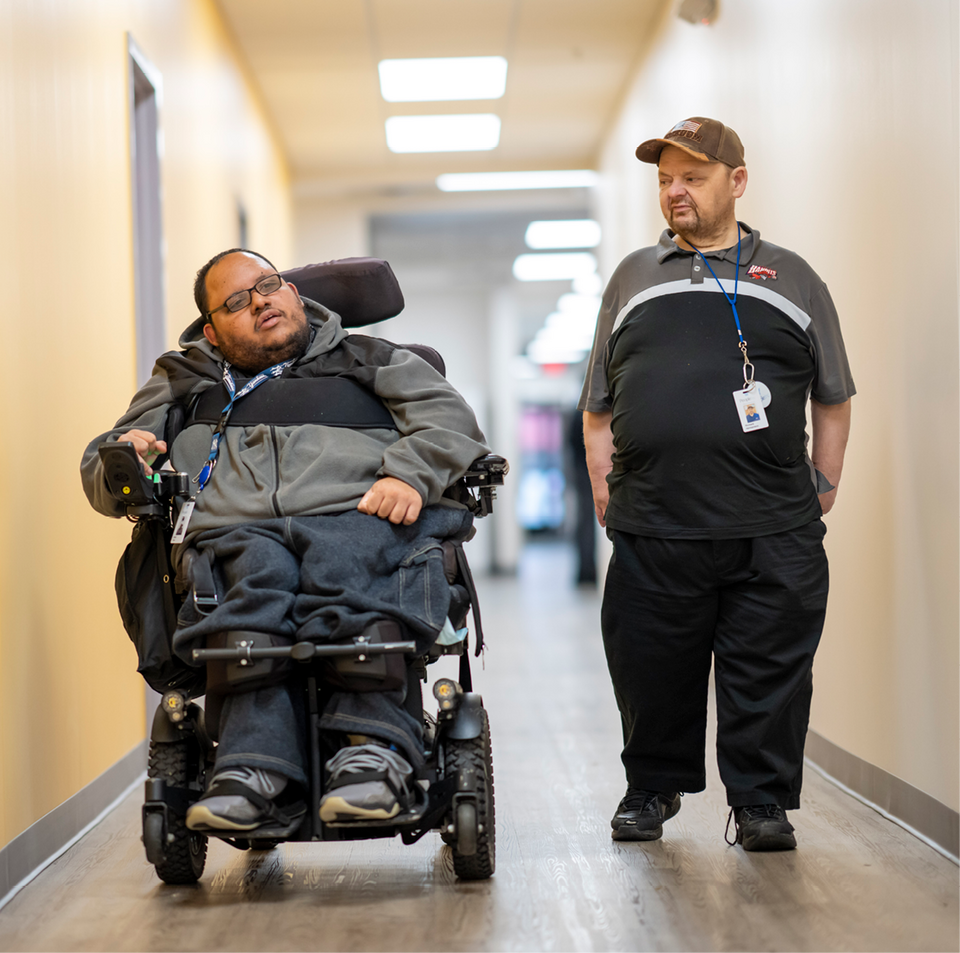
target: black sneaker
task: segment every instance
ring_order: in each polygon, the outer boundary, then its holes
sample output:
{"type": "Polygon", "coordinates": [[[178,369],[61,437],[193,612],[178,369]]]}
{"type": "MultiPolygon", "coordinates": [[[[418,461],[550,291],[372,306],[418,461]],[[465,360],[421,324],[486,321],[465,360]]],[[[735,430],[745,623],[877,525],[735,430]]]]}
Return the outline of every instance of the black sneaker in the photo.
{"type": "Polygon", "coordinates": [[[732,808],[729,816],[725,838],[730,845],[741,844],[745,851],[775,851],[796,849],[797,845],[793,827],[787,820],[785,812],[779,805],[767,804],[732,808]],[[730,818],[735,822],[736,836],[734,841],[730,841],[728,837],[730,818]]]}
{"type": "Polygon", "coordinates": [[[618,806],[617,812],[611,821],[613,839],[625,841],[645,841],[659,839],[663,833],[662,822],[671,818],[677,814],[681,805],[681,793],[660,793],[629,788],[618,806]]]}

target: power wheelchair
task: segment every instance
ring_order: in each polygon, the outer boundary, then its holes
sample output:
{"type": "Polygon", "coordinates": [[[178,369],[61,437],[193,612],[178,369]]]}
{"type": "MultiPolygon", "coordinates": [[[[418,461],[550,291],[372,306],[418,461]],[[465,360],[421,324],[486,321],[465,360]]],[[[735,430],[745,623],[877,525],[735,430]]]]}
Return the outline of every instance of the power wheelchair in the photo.
{"type": "MultiPolygon", "coordinates": [[[[277,659],[292,660],[294,684],[303,694],[306,723],[308,790],[304,818],[298,829],[275,836],[268,827],[245,836],[189,831],[184,820],[189,806],[202,797],[213,769],[222,696],[207,691],[203,708],[193,699],[204,693],[202,669],[191,668],[172,655],[170,624],[187,593],[176,590],[170,561],[171,537],[179,508],[190,496],[189,474],[160,469],[147,479],[131,444],[103,443],[99,449],[109,490],[126,504],[127,518],[137,523],[133,535],[150,532],[153,550],[137,579],[118,580],[118,597],[126,628],[139,649],[141,674],[163,696],[153,718],[142,825],[147,858],[165,884],[195,884],[204,872],[208,836],[215,836],[241,850],[268,851],[284,841],[350,840],[399,836],[410,845],[434,830],[451,849],[455,874],[466,881],[489,878],[495,870],[494,786],[489,724],[480,694],[473,692],[467,637],[417,654],[415,642],[396,638],[398,625],[365,632],[346,644],[318,644],[307,641],[278,646],[249,639],[193,651],[194,662],[218,667],[218,685],[235,675],[241,679],[277,659]],[[323,822],[318,806],[325,787],[324,765],[337,746],[319,730],[320,719],[331,688],[330,666],[361,678],[398,654],[406,661],[406,709],[424,724],[425,765],[417,774],[415,805],[388,820],[323,822]],[[154,598],[138,599],[166,618],[157,645],[147,645],[142,620],[129,608],[133,589],[150,585],[154,598]],[[422,684],[429,680],[427,668],[446,654],[460,657],[459,679],[441,678],[433,685],[436,715],[423,710],[422,684]]],[[[295,279],[302,294],[337,310],[348,328],[372,323],[397,314],[403,302],[389,265],[376,260],[344,260],[282,273],[295,279]]],[[[459,636],[465,633],[468,612],[472,612],[475,653],[483,649],[483,631],[475,584],[461,545],[444,544],[444,569],[451,592],[450,624],[459,636]]],[[[505,459],[492,454],[479,459],[446,495],[466,505],[478,519],[488,514],[509,467],[505,459]]],[[[195,608],[206,614],[217,606],[216,584],[208,562],[189,549],[181,559],[195,608]]],[[[431,348],[407,344],[444,374],[443,360],[431,348]]]]}

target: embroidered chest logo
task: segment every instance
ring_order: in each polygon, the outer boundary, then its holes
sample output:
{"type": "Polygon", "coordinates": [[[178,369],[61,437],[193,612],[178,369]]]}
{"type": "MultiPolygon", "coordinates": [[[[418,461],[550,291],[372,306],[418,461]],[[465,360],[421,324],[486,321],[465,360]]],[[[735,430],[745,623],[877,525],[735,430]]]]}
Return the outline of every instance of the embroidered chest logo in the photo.
{"type": "Polygon", "coordinates": [[[767,279],[776,280],[777,276],[776,270],[758,265],[751,265],[747,271],[747,275],[756,280],[762,280],[766,281],[767,279]]]}

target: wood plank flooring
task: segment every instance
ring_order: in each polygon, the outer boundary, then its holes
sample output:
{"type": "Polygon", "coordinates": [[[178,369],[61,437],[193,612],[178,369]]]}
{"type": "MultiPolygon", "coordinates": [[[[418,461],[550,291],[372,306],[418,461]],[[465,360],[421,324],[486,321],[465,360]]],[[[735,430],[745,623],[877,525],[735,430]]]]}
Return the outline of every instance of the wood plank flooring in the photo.
{"type": "MultiPolygon", "coordinates": [[[[801,811],[791,814],[801,846],[795,853],[753,855],[723,843],[727,809],[714,766],[706,793],[688,797],[660,842],[619,845],[610,839],[609,820],[624,787],[619,759],[619,723],[599,641],[599,596],[571,588],[569,556],[560,546],[528,548],[519,580],[480,579],[489,650],[474,679],[491,714],[498,809],[498,869],[490,882],[461,883],[453,875],[450,854],[434,834],[407,848],[398,840],[286,845],[271,853],[241,853],[212,840],[206,873],[197,887],[166,887],[157,880],[140,844],[138,791],[0,911],[0,949],[24,951],[367,950],[820,950],[958,950],[958,869],[954,863],[809,771],[801,811]]],[[[434,668],[434,676],[456,673],[447,660],[434,668]]]]}

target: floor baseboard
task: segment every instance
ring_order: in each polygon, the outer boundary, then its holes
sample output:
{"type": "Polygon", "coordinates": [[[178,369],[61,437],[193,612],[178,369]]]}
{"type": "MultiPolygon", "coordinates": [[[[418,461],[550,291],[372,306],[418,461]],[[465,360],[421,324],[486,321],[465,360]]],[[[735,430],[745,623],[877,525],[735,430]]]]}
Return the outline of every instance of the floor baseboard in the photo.
{"type": "Polygon", "coordinates": [[[148,741],[144,740],[117,762],[71,797],[38,820],[0,850],[0,909],[4,906],[16,893],[95,825],[145,777],[148,741]]]}
{"type": "Polygon", "coordinates": [[[960,814],[909,783],[835,745],[813,730],[808,730],[806,744],[806,759],[813,767],[830,780],[838,784],[862,801],[918,836],[956,863],[960,863],[960,814]]]}

